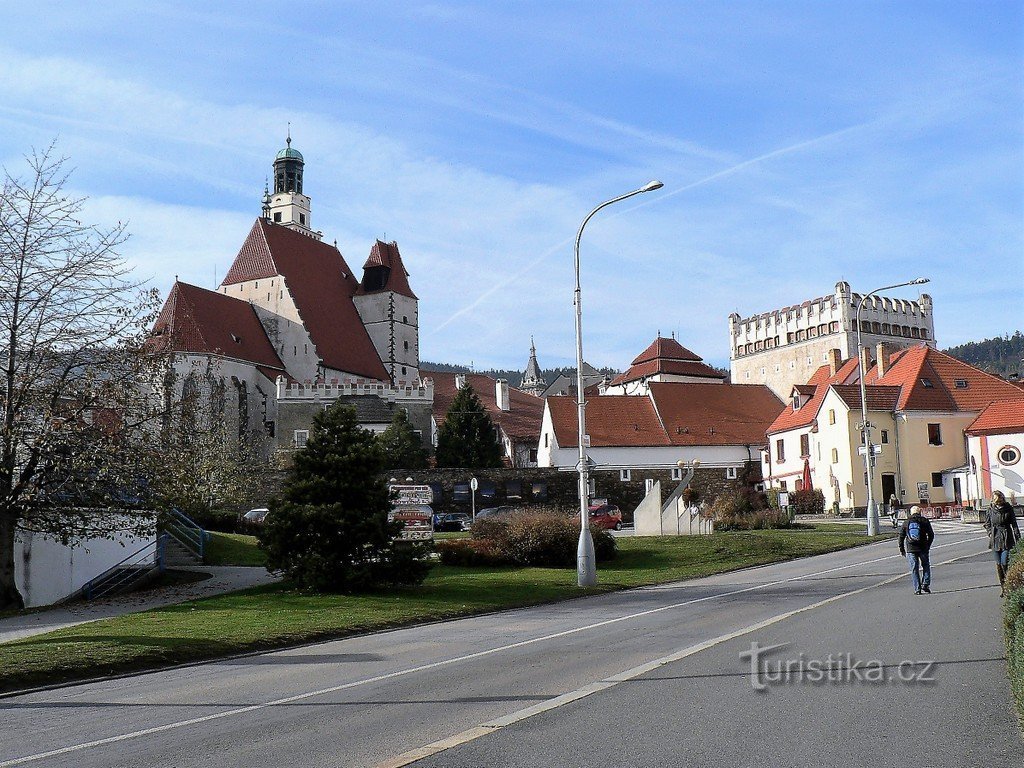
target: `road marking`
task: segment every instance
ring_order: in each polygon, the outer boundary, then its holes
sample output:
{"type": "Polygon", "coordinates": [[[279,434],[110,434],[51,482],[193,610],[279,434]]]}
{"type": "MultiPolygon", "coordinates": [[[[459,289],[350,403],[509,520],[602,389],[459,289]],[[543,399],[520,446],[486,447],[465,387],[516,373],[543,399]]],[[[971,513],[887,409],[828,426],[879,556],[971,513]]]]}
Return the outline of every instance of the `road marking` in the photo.
{"type": "MultiPolygon", "coordinates": [[[[871,585],[829,597],[816,603],[773,616],[744,628],[677,650],[670,654],[645,663],[545,701],[481,724],[454,735],[396,756],[374,768],[403,768],[419,761],[490,734],[498,730],[597,693],[718,645],[837,601],[906,578],[907,573],[902,573],[871,585]]],[[[979,553],[972,553],[934,564],[939,566],[974,557],[979,553]]]]}
{"type": "MultiPolygon", "coordinates": [[[[357,687],[388,680],[484,657],[505,651],[523,647],[699,603],[772,587],[891,559],[899,555],[889,555],[781,580],[751,586],[646,610],[489,649],[333,686],[221,712],[174,722],[0,762],[0,768],[8,768],[71,753],[244,714],[357,687]]],[[[966,544],[986,537],[976,537],[934,546],[933,549],[966,544]]],[[[555,702],[571,694],[565,694],[544,703],[555,702]]],[[[445,739],[434,744],[443,744],[449,740],[445,739]]],[[[488,731],[494,729],[483,724],[488,731]]]]}

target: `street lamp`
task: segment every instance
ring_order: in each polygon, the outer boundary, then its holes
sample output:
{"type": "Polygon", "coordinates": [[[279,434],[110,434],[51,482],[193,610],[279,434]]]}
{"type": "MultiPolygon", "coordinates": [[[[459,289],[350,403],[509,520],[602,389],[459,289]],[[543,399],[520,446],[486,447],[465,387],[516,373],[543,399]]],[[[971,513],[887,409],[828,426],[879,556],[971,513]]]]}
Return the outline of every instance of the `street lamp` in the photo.
{"type": "Polygon", "coordinates": [[[591,218],[603,208],[636,195],[661,188],[663,184],[659,181],[653,180],[640,188],[609,200],[597,206],[585,217],[577,233],[574,250],[575,264],[575,291],[574,295],[576,347],[578,417],[579,473],[579,493],[581,529],[577,553],[577,568],[578,586],[583,587],[594,586],[597,580],[595,555],[593,540],[589,530],[588,509],[589,492],[588,471],[585,441],[585,402],[582,367],[583,361],[582,338],[582,321],[579,248],[583,230],[591,218]]]}
{"type": "Polygon", "coordinates": [[[871,426],[868,420],[868,414],[863,349],[861,337],[861,312],[867,299],[873,295],[882,291],[905,286],[928,283],[930,279],[922,277],[909,281],[883,287],[876,289],[861,297],[858,306],[856,319],[857,335],[858,366],[862,415],[862,421],[861,425],[867,485],[867,532],[869,536],[877,535],[879,531],[879,522],[877,508],[873,493],[873,475],[874,463],[870,439],[870,430],[871,426]]]}

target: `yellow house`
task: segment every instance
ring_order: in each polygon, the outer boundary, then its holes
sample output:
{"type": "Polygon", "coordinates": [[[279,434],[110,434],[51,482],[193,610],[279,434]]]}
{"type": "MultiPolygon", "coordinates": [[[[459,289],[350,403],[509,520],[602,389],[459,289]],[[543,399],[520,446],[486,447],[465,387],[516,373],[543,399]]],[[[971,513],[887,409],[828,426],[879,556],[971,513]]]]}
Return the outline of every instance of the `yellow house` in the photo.
{"type": "MultiPolygon", "coordinates": [[[[881,504],[895,496],[901,504],[948,504],[960,501],[943,482],[943,470],[967,462],[965,430],[990,403],[1020,398],[1020,388],[924,345],[890,354],[880,347],[876,357],[882,364],[866,362],[866,388],[872,445],[878,446],[873,475],[873,496],[881,504]]],[[[764,475],[769,486],[796,490],[804,487],[809,476],[812,486],[823,491],[827,506],[847,511],[865,509],[867,500],[866,469],[862,453],[861,402],[857,360],[834,361],[818,370],[809,384],[794,387],[793,402],[768,430],[768,448],[764,475]]]]}

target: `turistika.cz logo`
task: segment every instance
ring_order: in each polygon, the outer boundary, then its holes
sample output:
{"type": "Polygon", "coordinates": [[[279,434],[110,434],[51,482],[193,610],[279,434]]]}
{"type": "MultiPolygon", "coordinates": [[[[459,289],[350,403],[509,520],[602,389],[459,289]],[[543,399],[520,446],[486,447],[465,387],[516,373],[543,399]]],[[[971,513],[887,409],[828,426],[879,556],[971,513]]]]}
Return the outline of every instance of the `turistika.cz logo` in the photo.
{"type": "Polygon", "coordinates": [[[876,659],[859,659],[849,653],[830,654],[823,658],[809,658],[802,652],[790,658],[767,659],[768,655],[787,647],[790,643],[762,646],[755,641],[751,645],[750,650],[739,653],[740,660],[749,663],[750,684],[755,691],[766,691],[770,685],[820,684],[866,684],[873,685],[906,684],[914,685],[934,683],[937,662],[929,660],[905,660],[890,664],[876,659]]]}

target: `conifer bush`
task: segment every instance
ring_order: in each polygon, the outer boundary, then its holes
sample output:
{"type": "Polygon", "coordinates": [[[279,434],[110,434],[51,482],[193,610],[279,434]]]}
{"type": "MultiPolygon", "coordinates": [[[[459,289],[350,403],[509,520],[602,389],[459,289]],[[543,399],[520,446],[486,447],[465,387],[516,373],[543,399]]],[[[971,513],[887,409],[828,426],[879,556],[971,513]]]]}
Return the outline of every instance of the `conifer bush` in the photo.
{"type": "Polygon", "coordinates": [[[354,409],[337,403],[316,416],[307,446],[295,454],[293,468],[285,486],[283,498],[272,503],[265,525],[260,532],[260,546],[266,551],[268,570],[279,570],[301,587],[324,592],[360,592],[386,586],[420,584],[427,574],[429,547],[396,540],[403,524],[389,521],[389,492],[381,475],[384,457],[375,435],[359,427],[354,409]]]}

